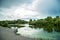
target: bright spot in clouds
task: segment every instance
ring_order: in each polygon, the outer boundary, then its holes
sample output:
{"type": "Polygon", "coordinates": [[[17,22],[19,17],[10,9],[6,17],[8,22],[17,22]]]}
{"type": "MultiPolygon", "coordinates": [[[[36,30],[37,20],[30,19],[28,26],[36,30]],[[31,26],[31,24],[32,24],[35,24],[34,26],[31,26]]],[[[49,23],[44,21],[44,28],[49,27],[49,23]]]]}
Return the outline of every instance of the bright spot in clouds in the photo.
{"type": "Polygon", "coordinates": [[[39,13],[36,11],[25,8],[21,7],[20,7],[16,9],[15,12],[16,16],[19,16],[21,18],[30,18],[39,16],[39,13]]]}
{"type": "Polygon", "coordinates": [[[40,14],[37,10],[36,12],[37,4],[39,1],[40,0],[34,0],[36,1],[33,0],[32,4],[26,4],[20,5],[20,6],[16,8],[14,12],[16,17],[22,19],[34,19],[41,18],[39,17],[43,14],[42,13],[40,14]]]}

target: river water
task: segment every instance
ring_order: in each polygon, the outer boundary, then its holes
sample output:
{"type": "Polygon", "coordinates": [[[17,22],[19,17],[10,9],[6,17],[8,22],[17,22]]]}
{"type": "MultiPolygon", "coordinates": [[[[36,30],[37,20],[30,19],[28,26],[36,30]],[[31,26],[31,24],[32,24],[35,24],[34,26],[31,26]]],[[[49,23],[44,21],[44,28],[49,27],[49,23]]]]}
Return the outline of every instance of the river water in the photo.
{"type": "Polygon", "coordinates": [[[43,28],[38,29],[40,28],[34,29],[36,28],[31,28],[30,29],[29,24],[25,24],[24,23],[25,27],[18,28],[18,30],[17,34],[19,34],[23,36],[33,38],[37,38],[49,40],[60,40],[60,32],[54,32],[54,31],[50,33],[48,33],[48,32],[43,30],[43,28]]]}

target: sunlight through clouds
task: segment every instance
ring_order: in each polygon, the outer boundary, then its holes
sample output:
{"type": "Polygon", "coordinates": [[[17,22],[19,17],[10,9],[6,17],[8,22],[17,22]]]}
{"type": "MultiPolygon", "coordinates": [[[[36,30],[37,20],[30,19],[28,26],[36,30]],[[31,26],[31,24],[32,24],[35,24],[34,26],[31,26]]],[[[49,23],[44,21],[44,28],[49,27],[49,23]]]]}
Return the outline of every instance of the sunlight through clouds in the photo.
{"type": "Polygon", "coordinates": [[[34,17],[39,16],[39,13],[38,12],[31,9],[30,9],[23,7],[18,7],[15,11],[15,13],[19,14],[21,18],[28,18],[34,16],[34,17]]]}

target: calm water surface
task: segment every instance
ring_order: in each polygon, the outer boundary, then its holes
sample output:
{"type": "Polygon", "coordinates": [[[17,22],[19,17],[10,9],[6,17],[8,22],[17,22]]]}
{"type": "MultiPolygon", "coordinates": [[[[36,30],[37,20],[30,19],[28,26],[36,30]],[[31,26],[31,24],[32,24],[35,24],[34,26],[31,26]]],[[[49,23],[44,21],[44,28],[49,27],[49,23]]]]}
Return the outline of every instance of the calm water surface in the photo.
{"type": "Polygon", "coordinates": [[[24,23],[25,27],[18,28],[18,32],[17,33],[22,35],[23,36],[33,38],[39,38],[43,39],[47,39],[51,40],[49,39],[54,40],[60,40],[60,32],[56,32],[54,31],[50,33],[48,33],[48,32],[43,30],[43,28],[39,28],[41,29],[37,28],[37,29],[31,28],[30,29],[29,24],[25,24],[24,23]]]}

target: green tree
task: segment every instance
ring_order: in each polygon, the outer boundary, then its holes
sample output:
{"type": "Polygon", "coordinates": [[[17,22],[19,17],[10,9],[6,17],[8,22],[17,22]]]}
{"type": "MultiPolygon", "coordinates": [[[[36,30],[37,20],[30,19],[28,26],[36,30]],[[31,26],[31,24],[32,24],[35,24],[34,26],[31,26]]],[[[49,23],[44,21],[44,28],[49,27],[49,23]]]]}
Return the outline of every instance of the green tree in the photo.
{"type": "Polygon", "coordinates": [[[4,27],[8,27],[8,22],[4,22],[2,26],[4,27]]]}
{"type": "Polygon", "coordinates": [[[56,31],[60,32],[60,17],[58,16],[57,15],[54,22],[54,26],[55,30],[56,31]]]}

